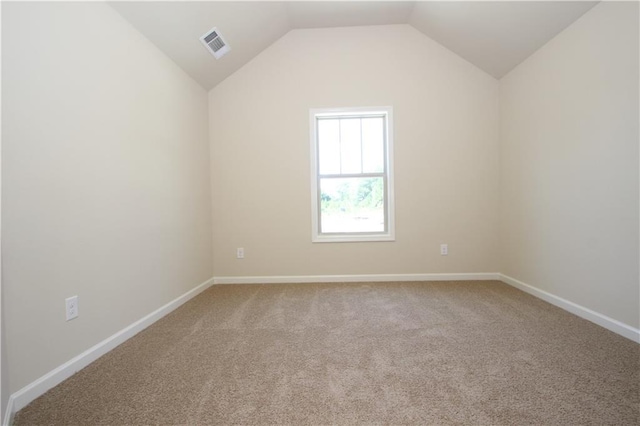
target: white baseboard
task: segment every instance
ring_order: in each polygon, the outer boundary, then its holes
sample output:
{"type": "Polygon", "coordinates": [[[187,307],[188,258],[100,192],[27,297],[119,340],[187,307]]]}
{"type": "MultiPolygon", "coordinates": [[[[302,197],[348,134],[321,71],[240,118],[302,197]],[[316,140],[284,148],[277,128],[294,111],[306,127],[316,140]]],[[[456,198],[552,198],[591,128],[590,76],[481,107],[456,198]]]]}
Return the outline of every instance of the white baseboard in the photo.
{"type": "Polygon", "coordinates": [[[46,392],[105,354],[157,321],[213,285],[215,279],[211,278],[203,283],[156,310],[92,347],[53,370],[11,395],[6,408],[3,425],[8,426],[12,423],[15,413],[46,392]]]}
{"type": "Polygon", "coordinates": [[[499,273],[443,273],[441,274],[382,274],[360,275],[316,275],[294,276],[256,276],[234,277],[213,277],[214,284],[264,284],[287,283],[304,283],[345,282],[379,282],[402,281],[451,281],[474,280],[499,280],[499,273]]]}
{"type": "Polygon", "coordinates": [[[504,282],[523,291],[550,303],[582,318],[592,322],[633,341],[640,343],[640,329],[635,328],[587,308],[537,288],[533,286],[503,274],[499,274],[499,279],[504,282]]]}

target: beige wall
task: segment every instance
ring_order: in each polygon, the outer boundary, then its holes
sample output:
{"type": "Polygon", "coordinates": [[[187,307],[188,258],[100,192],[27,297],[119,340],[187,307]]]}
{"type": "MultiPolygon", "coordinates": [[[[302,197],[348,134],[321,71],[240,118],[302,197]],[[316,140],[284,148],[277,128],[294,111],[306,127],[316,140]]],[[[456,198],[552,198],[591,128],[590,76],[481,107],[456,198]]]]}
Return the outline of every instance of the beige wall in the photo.
{"type": "Polygon", "coordinates": [[[3,272],[10,392],[14,392],[80,353],[211,277],[211,225],[207,123],[207,93],[104,3],[3,3],[2,30],[2,142],[3,272]],[[65,323],[64,298],[78,294],[80,317],[65,323]]]}
{"type": "Polygon", "coordinates": [[[498,158],[498,81],[406,25],[293,30],[209,93],[213,212],[214,270],[216,276],[258,276],[291,275],[497,272],[498,158]],[[330,107],[388,106],[394,107],[395,139],[396,242],[311,244],[309,108],[330,107]],[[439,254],[439,243],[448,243],[450,254],[444,257],[439,254]],[[244,247],[246,259],[235,258],[236,247],[244,247]]]}
{"type": "Polygon", "coordinates": [[[6,326],[4,302],[4,296],[1,294],[4,293],[3,286],[1,278],[2,274],[2,268],[0,262],[0,339],[0,421],[4,421],[4,417],[10,396],[9,390],[8,371],[7,353],[6,336],[6,326]]]}
{"type": "Polygon", "coordinates": [[[500,81],[501,114],[501,272],[543,290],[635,327],[639,327],[639,195],[638,64],[638,3],[606,3],[598,5],[500,81]]]}

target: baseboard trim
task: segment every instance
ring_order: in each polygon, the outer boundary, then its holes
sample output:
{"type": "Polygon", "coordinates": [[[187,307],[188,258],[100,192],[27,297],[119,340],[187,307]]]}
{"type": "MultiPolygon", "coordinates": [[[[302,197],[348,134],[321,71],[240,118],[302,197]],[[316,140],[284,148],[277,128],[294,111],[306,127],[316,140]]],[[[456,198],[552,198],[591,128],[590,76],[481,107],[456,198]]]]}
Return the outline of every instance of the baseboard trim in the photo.
{"type": "Polygon", "coordinates": [[[439,274],[380,274],[358,275],[316,275],[294,276],[275,276],[213,277],[214,284],[265,284],[288,283],[358,282],[379,282],[402,281],[450,281],[473,280],[499,280],[499,273],[441,273],[439,274]]]}
{"type": "Polygon", "coordinates": [[[116,333],[63,364],[11,395],[8,402],[4,418],[3,425],[8,426],[12,424],[15,413],[49,390],[62,382],[89,364],[165,316],[199,294],[214,284],[215,279],[211,278],[201,284],[116,333]]]}
{"type": "Polygon", "coordinates": [[[635,342],[640,344],[640,330],[609,317],[577,304],[525,283],[514,278],[503,274],[499,274],[499,279],[503,282],[550,303],[582,318],[592,322],[635,342]]]}

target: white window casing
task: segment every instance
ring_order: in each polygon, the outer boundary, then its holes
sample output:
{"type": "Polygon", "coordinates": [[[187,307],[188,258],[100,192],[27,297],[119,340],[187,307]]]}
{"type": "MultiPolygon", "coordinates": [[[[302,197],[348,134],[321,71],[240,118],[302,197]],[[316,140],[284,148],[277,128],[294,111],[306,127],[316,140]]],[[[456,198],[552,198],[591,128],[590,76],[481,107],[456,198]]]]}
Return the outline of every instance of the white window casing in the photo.
{"type": "MultiPolygon", "coordinates": [[[[310,110],[312,237],[313,243],[330,242],[352,242],[395,241],[393,166],[393,114],[392,107],[327,108],[310,110]],[[349,219],[343,209],[336,213],[322,212],[321,185],[326,184],[325,188],[340,185],[343,191],[350,184],[360,183],[357,189],[360,198],[360,191],[367,178],[371,194],[373,183],[382,181],[383,207],[375,209],[373,218],[368,216],[358,217],[352,213],[349,219]],[[323,153],[321,155],[320,122],[325,132],[334,131],[334,138],[325,137],[323,144],[323,153]],[[381,146],[375,147],[376,142],[368,142],[365,150],[363,123],[367,123],[367,141],[381,138],[381,146]],[[343,219],[335,219],[341,215],[343,219]]],[[[327,205],[332,199],[324,194],[327,205]]]]}

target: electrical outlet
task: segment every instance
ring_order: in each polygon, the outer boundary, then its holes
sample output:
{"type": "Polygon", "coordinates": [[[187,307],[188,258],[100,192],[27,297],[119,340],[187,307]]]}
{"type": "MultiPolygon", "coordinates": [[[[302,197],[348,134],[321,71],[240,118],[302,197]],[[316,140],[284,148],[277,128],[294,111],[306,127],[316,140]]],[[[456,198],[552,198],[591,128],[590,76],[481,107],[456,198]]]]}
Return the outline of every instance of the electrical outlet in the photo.
{"type": "Polygon", "coordinates": [[[78,308],[78,296],[73,296],[65,299],[66,307],[66,320],[68,321],[78,317],[79,313],[78,308]]]}
{"type": "Polygon", "coordinates": [[[244,257],[244,248],[237,248],[237,252],[236,253],[237,259],[243,259],[244,257]]]}
{"type": "Polygon", "coordinates": [[[448,244],[441,244],[440,247],[440,254],[444,256],[448,255],[448,244]]]}

